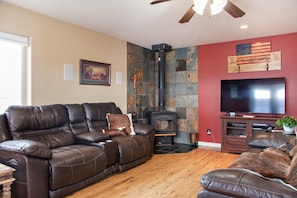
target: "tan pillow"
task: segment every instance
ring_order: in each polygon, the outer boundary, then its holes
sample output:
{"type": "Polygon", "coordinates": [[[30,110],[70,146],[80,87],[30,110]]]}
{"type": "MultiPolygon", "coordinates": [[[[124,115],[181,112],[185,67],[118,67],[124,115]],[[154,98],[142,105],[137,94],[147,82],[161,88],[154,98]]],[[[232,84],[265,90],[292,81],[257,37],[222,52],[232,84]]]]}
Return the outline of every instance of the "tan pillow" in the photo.
{"type": "Polygon", "coordinates": [[[108,123],[109,130],[110,129],[125,129],[126,134],[129,135],[130,135],[132,131],[131,128],[131,122],[128,116],[129,115],[123,114],[113,114],[107,113],[106,116],[108,123]]]}
{"type": "Polygon", "coordinates": [[[127,113],[129,114],[125,114],[128,116],[130,123],[131,132],[130,135],[136,135],[133,124],[132,119],[132,114],[131,113],[127,113]]]}
{"type": "Polygon", "coordinates": [[[109,135],[110,137],[121,136],[127,136],[127,135],[124,128],[122,129],[103,129],[103,133],[109,135]]]}

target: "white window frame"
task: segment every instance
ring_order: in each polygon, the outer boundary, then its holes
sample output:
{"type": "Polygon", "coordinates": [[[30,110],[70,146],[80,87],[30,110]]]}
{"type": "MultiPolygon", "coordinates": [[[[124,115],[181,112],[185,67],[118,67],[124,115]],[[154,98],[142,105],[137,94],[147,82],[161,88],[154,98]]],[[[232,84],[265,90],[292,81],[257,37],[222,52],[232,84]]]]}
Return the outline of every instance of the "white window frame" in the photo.
{"type": "Polygon", "coordinates": [[[31,50],[29,44],[29,37],[21,36],[13,34],[2,32],[0,32],[0,39],[5,41],[17,43],[18,44],[22,46],[23,46],[22,56],[23,55],[22,60],[22,64],[21,68],[22,68],[21,74],[22,72],[21,95],[21,104],[24,105],[30,105],[31,103],[31,67],[29,67],[30,63],[30,58],[28,58],[31,53],[31,50]]]}

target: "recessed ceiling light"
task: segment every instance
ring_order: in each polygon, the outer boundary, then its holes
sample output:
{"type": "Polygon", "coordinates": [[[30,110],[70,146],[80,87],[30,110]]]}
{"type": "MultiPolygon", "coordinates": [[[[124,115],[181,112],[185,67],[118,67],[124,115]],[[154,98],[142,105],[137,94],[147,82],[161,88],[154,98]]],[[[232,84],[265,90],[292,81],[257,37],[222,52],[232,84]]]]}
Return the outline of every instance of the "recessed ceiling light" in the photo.
{"type": "Polygon", "coordinates": [[[247,29],[248,27],[248,25],[242,25],[241,24],[240,29],[247,29]]]}

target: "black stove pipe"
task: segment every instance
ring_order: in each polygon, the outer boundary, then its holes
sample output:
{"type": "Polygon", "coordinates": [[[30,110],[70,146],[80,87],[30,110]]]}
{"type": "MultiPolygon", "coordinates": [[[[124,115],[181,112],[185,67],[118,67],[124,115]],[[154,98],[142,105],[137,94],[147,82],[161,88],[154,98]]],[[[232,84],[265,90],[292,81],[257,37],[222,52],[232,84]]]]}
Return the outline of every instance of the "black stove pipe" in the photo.
{"type": "Polygon", "coordinates": [[[166,44],[159,44],[157,45],[153,45],[152,48],[153,51],[158,51],[159,55],[158,62],[158,87],[159,99],[158,101],[159,111],[164,112],[165,110],[165,58],[166,52],[171,50],[171,46],[170,46],[166,44]]]}
{"type": "Polygon", "coordinates": [[[159,50],[159,59],[158,66],[159,64],[158,75],[159,83],[158,87],[159,91],[159,98],[158,102],[159,107],[159,111],[165,111],[165,55],[166,51],[164,50],[159,50]]]}

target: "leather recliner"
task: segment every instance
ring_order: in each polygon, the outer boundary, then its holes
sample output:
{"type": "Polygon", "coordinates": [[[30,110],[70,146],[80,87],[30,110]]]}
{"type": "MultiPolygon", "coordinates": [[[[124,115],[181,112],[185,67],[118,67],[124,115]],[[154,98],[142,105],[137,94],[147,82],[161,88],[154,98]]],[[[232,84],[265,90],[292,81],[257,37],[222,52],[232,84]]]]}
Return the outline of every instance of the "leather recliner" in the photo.
{"type": "MultiPolygon", "coordinates": [[[[202,198],[232,198],[236,197],[247,198],[266,197],[277,198],[297,198],[297,189],[291,185],[278,178],[271,178],[265,177],[255,171],[251,171],[247,169],[241,168],[227,168],[225,169],[219,169],[211,171],[203,175],[200,180],[200,184],[204,188],[198,192],[197,197],[202,198]]],[[[258,132],[253,134],[249,141],[249,146],[248,153],[259,153],[265,149],[270,147],[275,148],[280,148],[284,146],[294,139],[295,142],[296,136],[286,135],[280,133],[262,132],[258,132]]]]}
{"type": "Polygon", "coordinates": [[[60,104],[39,106],[12,106],[8,108],[5,114],[0,115],[0,162],[16,169],[14,176],[16,180],[12,185],[12,197],[62,197],[101,180],[116,171],[122,170],[126,170],[146,161],[152,156],[152,140],[154,136],[154,131],[151,125],[138,125],[135,127],[136,135],[132,137],[127,135],[126,140],[118,138],[111,138],[100,130],[107,127],[105,115],[107,112],[112,113],[121,113],[120,109],[113,103],[91,103],[87,104],[75,104],[64,105],[60,104]],[[122,150],[130,150],[132,157],[122,150]],[[140,147],[139,151],[134,152],[136,145],[140,147]],[[130,143],[133,139],[134,145],[130,143]]]}

